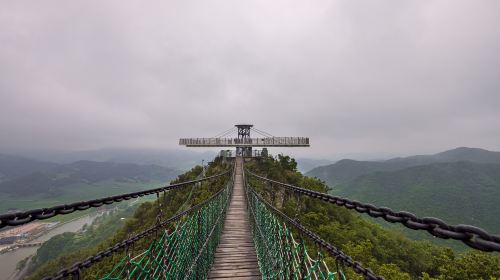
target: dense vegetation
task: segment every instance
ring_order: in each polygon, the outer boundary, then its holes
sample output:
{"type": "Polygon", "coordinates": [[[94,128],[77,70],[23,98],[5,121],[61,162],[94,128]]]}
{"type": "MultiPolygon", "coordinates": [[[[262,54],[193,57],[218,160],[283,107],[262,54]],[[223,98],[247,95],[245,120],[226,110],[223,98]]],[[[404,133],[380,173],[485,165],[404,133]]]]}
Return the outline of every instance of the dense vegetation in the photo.
{"type": "Polygon", "coordinates": [[[30,263],[30,271],[34,271],[47,262],[69,253],[79,250],[83,248],[87,248],[100,243],[112,236],[123,226],[127,218],[131,217],[134,213],[137,207],[135,206],[130,206],[129,203],[124,203],[112,208],[107,212],[101,216],[96,218],[90,225],[85,225],[81,232],[68,232],[55,236],[46,242],[38,249],[36,254],[32,259],[30,263]]]}
{"type": "MultiPolygon", "coordinates": [[[[55,274],[62,268],[71,266],[75,262],[83,260],[89,256],[93,255],[100,251],[112,246],[128,237],[145,230],[155,224],[157,215],[159,212],[158,200],[153,200],[155,201],[142,203],[137,209],[132,217],[126,220],[125,224],[111,237],[101,242],[96,241],[96,245],[80,248],[69,253],[50,260],[31,273],[26,279],[38,279],[55,274]]],[[[169,217],[178,212],[182,208],[189,207],[200,203],[208,198],[221,188],[223,188],[228,176],[214,180],[209,183],[205,182],[197,186],[192,186],[168,192],[160,197],[163,213],[162,219],[169,217]]],[[[113,255],[96,264],[90,268],[85,270],[83,276],[86,279],[96,279],[105,275],[110,272],[115,265],[124,257],[125,252],[121,252],[113,255]]],[[[220,158],[215,158],[217,159],[210,163],[207,172],[207,176],[217,174],[229,168],[228,164],[224,164],[220,158]]],[[[201,174],[202,170],[201,166],[197,166],[179,177],[171,183],[174,183],[196,179],[201,174]]],[[[154,240],[155,236],[148,238],[142,239],[129,249],[130,253],[134,255],[142,251],[154,240]]]]}
{"type": "Polygon", "coordinates": [[[378,172],[361,176],[346,184],[337,186],[336,191],[345,196],[378,205],[385,205],[396,209],[410,211],[422,216],[435,216],[440,217],[450,223],[455,224],[465,223],[480,226],[489,231],[494,232],[500,230],[500,220],[495,218],[500,216],[500,164],[483,164],[468,162],[455,162],[453,163],[439,163],[428,165],[418,166],[391,172],[378,172]]]}
{"type": "MultiPolygon", "coordinates": [[[[435,245],[427,241],[413,241],[408,239],[401,234],[392,232],[370,222],[349,210],[307,197],[299,197],[280,188],[267,186],[257,180],[253,179],[250,184],[255,186],[265,197],[284,210],[287,215],[297,218],[302,224],[368,267],[390,280],[411,279],[498,279],[500,275],[500,259],[492,254],[475,251],[471,251],[461,254],[457,254],[449,248],[435,245]]],[[[303,176],[296,169],[296,162],[287,156],[279,156],[275,158],[266,158],[247,166],[258,173],[282,182],[286,182],[317,191],[325,192],[329,190],[327,186],[318,179],[303,176]]],[[[353,272],[348,270],[349,279],[363,279],[353,272]]],[[[330,258],[329,263],[334,263],[330,258]]]]}

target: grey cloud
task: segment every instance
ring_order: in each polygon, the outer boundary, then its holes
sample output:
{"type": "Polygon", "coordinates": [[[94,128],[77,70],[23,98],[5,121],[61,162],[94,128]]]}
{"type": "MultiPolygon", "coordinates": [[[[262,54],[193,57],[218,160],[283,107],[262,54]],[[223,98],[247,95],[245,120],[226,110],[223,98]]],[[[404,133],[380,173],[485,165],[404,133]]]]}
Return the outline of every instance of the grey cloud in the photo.
{"type": "Polygon", "coordinates": [[[473,146],[499,150],[500,88],[500,5],[498,1],[429,1],[280,1],[151,1],[147,3],[128,1],[52,1],[12,1],[0,5],[0,150],[4,152],[33,148],[78,150],[106,147],[134,147],[171,148],[176,146],[177,138],[187,136],[212,136],[238,122],[252,122],[258,127],[277,135],[309,135],[312,139],[312,148],[291,153],[327,157],[342,153],[371,153],[404,154],[433,152],[457,146],[473,146]]]}

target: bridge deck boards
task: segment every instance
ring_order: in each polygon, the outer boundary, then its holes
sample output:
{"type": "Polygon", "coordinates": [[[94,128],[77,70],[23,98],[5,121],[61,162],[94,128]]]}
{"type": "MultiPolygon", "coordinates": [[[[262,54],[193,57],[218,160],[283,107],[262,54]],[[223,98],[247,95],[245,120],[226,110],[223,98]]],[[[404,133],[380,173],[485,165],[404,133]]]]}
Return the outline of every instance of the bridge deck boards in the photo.
{"type": "Polygon", "coordinates": [[[256,253],[250,229],[247,213],[246,202],[244,194],[242,171],[242,158],[236,158],[236,172],[233,192],[229,208],[227,214],[224,228],[219,245],[216,250],[214,263],[207,279],[215,279],[226,280],[230,279],[243,280],[254,280],[262,278],[259,271],[256,253]]]}

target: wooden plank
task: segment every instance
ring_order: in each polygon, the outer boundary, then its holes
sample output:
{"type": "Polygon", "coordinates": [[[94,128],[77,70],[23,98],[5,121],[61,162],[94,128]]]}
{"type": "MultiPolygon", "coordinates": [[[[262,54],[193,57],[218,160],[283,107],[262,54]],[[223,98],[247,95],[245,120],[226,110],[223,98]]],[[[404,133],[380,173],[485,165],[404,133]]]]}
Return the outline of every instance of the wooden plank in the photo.
{"type": "Polygon", "coordinates": [[[227,280],[231,279],[240,280],[251,280],[262,279],[259,269],[254,243],[251,234],[243,187],[242,168],[242,158],[236,158],[236,172],[234,186],[230,204],[227,212],[223,231],[219,245],[216,250],[214,263],[207,279],[216,279],[227,280]]]}
{"type": "Polygon", "coordinates": [[[248,269],[250,268],[241,268],[243,269],[223,270],[215,270],[211,271],[209,275],[209,279],[213,279],[219,277],[224,277],[245,276],[258,276],[260,275],[260,271],[256,268],[248,269]]]}

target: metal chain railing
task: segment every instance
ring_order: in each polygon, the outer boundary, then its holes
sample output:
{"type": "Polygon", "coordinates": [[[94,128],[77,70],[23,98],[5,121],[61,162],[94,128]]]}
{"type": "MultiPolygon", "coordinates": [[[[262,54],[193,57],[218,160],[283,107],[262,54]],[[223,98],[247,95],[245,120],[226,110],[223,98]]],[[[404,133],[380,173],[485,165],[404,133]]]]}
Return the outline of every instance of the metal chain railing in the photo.
{"type": "Polygon", "coordinates": [[[374,205],[315,191],[298,187],[293,185],[273,180],[256,174],[246,169],[248,174],[256,178],[297,193],[325,201],[349,209],[353,209],[360,213],[365,213],[375,218],[380,217],[389,222],[402,224],[406,227],[415,230],[425,230],[434,236],[439,238],[459,240],[472,248],[484,251],[500,251],[500,236],[491,234],[483,229],[469,225],[450,225],[437,218],[431,217],[418,218],[415,214],[404,211],[395,211],[386,207],[378,207],[374,205]]]}
{"type": "MultiPolygon", "coordinates": [[[[213,234],[216,230],[212,231],[212,235],[208,234],[211,226],[215,228],[222,228],[223,219],[219,218],[225,214],[232,186],[232,181],[228,185],[206,200],[166,220],[156,224],[150,228],[86,259],[60,271],[55,276],[43,278],[43,280],[57,280],[71,278],[78,279],[82,270],[90,267],[117,252],[122,251],[134,245],[137,241],[162,231],[163,233],[158,242],[153,243],[146,252],[132,258],[127,254],[111,273],[102,279],[126,279],[132,273],[140,277],[133,279],[141,279],[147,275],[146,279],[161,279],[164,272],[179,275],[179,270],[171,266],[167,267],[165,262],[170,262],[174,255],[178,266],[185,265],[182,274],[186,272],[190,260],[196,256],[196,249],[207,250],[201,245],[210,237],[210,250],[216,246],[213,240],[218,241],[219,237],[213,234]],[[176,226],[173,231],[168,231],[166,227],[186,217],[188,218],[181,224],[176,226]],[[194,235],[199,239],[190,240],[194,235]],[[152,275],[161,278],[149,278],[152,275]]],[[[209,254],[203,255],[203,262],[210,263],[214,253],[209,250],[209,254]]],[[[209,273],[205,265],[196,270],[195,275],[199,275],[209,273]]]]}
{"type": "Polygon", "coordinates": [[[92,208],[99,207],[113,203],[153,194],[159,194],[159,193],[177,189],[200,182],[214,179],[228,174],[231,171],[225,171],[225,172],[212,176],[190,181],[179,183],[157,188],[136,192],[112,196],[86,201],[60,205],[48,208],[36,209],[20,212],[8,213],[0,215],[0,229],[7,226],[17,226],[25,224],[35,220],[44,220],[59,215],[63,215],[92,208]]]}
{"type": "Polygon", "coordinates": [[[345,276],[341,269],[334,272],[330,270],[320,254],[315,260],[309,256],[304,240],[297,242],[287,224],[291,225],[303,236],[307,237],[319,247],[327,252],[339,262],[347,266],[352,267],[355,272],[363,275],[365,279],[378,280],[384,279],[383,277],[376,275],[369,269],[362,266],[359,262],[355,262],[352,258],[322,239],[314,233],[305,228],[295,220],[287,216],[264,199],[254,191],[252,187],[247,184],[247,198],[250,211],[250,221],[256,246],[260,269],[264,279],[340,279],[345,280],[345,276]]]}
{"type": "MultiPolygon", "coordinates": [[[[231,187],[228,194],[225,197],[224,208],[219,214],[211,230],[198,252],[194,259],[191,263],[191,265],[184,275],[184,280],[193,279],[193,280],[200,279],[205,279],[209,272],[212,264],[214,260],[215,253],[221,237],[224,227],[225,218],[228,208],[232,191],[231,187]]],[[[162,279],[168,279],[167,277],[162,279]]]]}
{"type": "Polygon", "coordinates": [[[146,251],[141,253],[134,257],[125,256],[117,266],[107,275],[100,280],[141,279],[204,279],[208,272],[213,261],[214,255],[224,223],[224,219],[231,191],[230,183],[216,197],[207,204],[190,215],[181,223],[177,225],[172,229],[164,228],[162,236],[156,241],[152,243],[146,251]]]}

